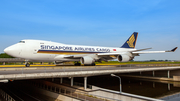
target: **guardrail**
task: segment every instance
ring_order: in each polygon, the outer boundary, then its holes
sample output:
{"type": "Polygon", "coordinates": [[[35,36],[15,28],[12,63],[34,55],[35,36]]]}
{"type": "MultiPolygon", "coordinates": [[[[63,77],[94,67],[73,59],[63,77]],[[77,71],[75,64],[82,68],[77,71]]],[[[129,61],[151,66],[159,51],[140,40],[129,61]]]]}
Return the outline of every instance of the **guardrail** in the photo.
{"type": "Polygon", "coordinates": [[[62,88],[55,86],[46,85],[41,83],[34,82],[30,82],[27,84],[30,84],[42,89],[50,91],[56,93],[71,97],[82,100],[87,101],[90,99],[94,101],[96,101],[98,98],[98,101],[102,100],[103,101],[122,101],[120,100],[119,100],[111,98],[100,96],[98,95],[88,94],[88,92],[80,91],[74,91],[76,90],[62,88]]]}
{"type": "MultiPolygon", "coordinates": [[[[21,64],[25,64],[26,60],[25,59],[17,58],[0,58],[0,66],[2,64],[3,65],[7,65],[5,64],[12,65],[21,64]]],[[[30,64],[34,64],[34,62],[36,63],[43,64],[43,61],[33,61],[29,61],[30,64]]],[[[54,63],[51,61],[45,61],[49,64],[54,63]]]]}
{"type": "Polygon", "coordinates": [[[43,82],[35,81],[28,81],[27,85],[28,84],[30,84],[42,89],[47,90],[52,92],[57,93],[71,97],[72,97],[82,100],[86,100],[84,101],[91,99],[89,98],[94,98],[90,100],[91,101],[91,100],[96,101],[96,100],[111,101],[121,101],[122,99],[126,99],[126,100],[128,99],[132,101],[140,99],[138,100],[140,101],[164,101],[162,100],[156,99],[142,96],[126,93],[123,92],[121,93],[117,91],[110,90],[101,88],[99,89],[100,88],[93,90],[89,91],[85,91],[80,89],[70,88],[69,89],[67,88],[58,87],[58,85],[56,84],[45,83],[45,85],[43,82]],[[112,97],[109,96],[111,95],[112,97]],[[106,95],[103,95],[104,94],[106,95]]]}
{"type": "Polygon", "coordinates": [[[14,58],[0,58],[0,62],[24,62],[25,60],[26,59],[14,58]]]}
{"type": "Polygon", "coordinates": [[[7,101],[15,101],[13,98],[1,89],[0,88],[0,93],[3,98],[7,101]]]}
{"type": "MultiPolygon", "coordinates": [[[[160,64],[134,64],[120,65],[122,64],[118,65],[116,66],[127,67],[137,67],[150,66],[148,67],[157,66],[155,67],[164,66],[180,66],[180,64],[174,63],[172,61],[172,65],[171,63],[165,64],[167,63],[163,64],[164,63],[160,64]]],[[[17,58],[0,58],[0,64],[1,62],[4,66],[7,61],[7,63],[14,62],[22,62],[20,63],[25,62],[25,59],[17,58]]],[[[33,62],[38,62],[42,63],[42,61],[30,61],[33,62]]],[[[111,67],[113,65],[112,63],[111,67]]],[[[115,63],[114,65],[116,65],[115,63]]],[[[106,66],[108,66],[107,64],[106,66]]]]}
{"type": "Polygon", "coordinates": [[[34,67],[18,67],[4,68],[0,68],[0,71],[6,71],[10,70],[21,71],[23,75],[25,72],[26,74],[26,70],[41,70],[41,73],[48,73],[48,70],[56,70],[56,69],[60,71],[58,72],[68,72],[70,70],[83,71],[87,71],[94,70],[92,71],[99,70],[111,70],[115,69],[113,70],[122,69],[133,69],[140,68],[138,69],[142,68],[155,67],[173,67],[180,66],[180,64],[153,64],[155,65],[150,64],[142,65],[144,64],[140,65],[139,64],[137,65],[133,65],[129,64],[127,65],[121,65],[113,66],[109,65],[105,66],[56,66],[58,67],[54,66],[50,66],[34,67]]]}

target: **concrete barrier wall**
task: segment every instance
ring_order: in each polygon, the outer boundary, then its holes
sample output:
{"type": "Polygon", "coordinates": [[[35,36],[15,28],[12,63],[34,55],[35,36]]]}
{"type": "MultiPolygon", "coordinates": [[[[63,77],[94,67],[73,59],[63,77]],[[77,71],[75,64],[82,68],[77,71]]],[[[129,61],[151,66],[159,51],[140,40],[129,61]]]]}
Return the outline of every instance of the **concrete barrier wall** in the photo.
{"type": "Polygon", "coordinates": [[[81,94],[79,93],[85,94],[91,96],[97,97],[98,98],[102,98],[110,100],[115,100],[120,101],[118,100],[125,101],[148,101],[146,100],[153,101],[158,101],[158,99],[155,99],[147,97],[137,95],[126,93],[124,93],[124,92],[120,94],[118,91],[109,90],[94,86],[92,86],[92,90],[84,91],[82,89],[78,89],[73,87],[69,87],[61,85],[55,84],[51,82],[39,80],[32,80],[36,82],[35,85],[37,86],[41,86],[39,87],[43,88],[45,87],[41,84],[45,84],[48,85],[52,87],[55,86],[53,87],[60,88],[58,87],[65,89],[67,89],[68,91],[68,89],[74,93],[79,94],[77,93],[81,94]]]}
{"type": "Polygon", "coordinates": [[[66,96],[56,93],[46,90],[42,89],[36,87],[36,88],[29,86],[28,85],[29,90],[36,91],[36,93],[44,95],[49,97],[53,99],[55,100],[53,101],[81,101],[77,99],[76,99],[66,96]]]}
{"type": "Polygon", "coordinates": [[[78,89],[65,86],[53,83],[47,81],[39,80],[33,80],[36,82],[41,84],[45,84],[49,86],[62,88],[68,90],[73,91],[71,92],[80,91],[78,89]]]}
{"type": "Polygon", "coordinates": [[[58,100],[61,101],[81,101],[70,97],[69,97],[59,94],[55,93],[45,90],[37,88],[36,91],[42,94],[56,99],[56,101],[58,100]]]}
{"type": "Polygon", "coordinates": [[[141,96],[132,94],[124,93],[119,93],[116,91],[109,90],[94,86],[92,86],[92,90],[95,90],[93,92],[89,92],[89,94],[101,96],[110,98],[115,99],[117,99],[123,101],[148,101],[146,100],[153,101],[163,101],[161,100],[160,100],[152,98],[141,96]]]}
{"type": "MultiPolygon", "coordinates": [[[[41,88],[45,90],[51,91],[56,93],[60,93],[60,94],[75,98],[82,100],[94,101],[99,100],[103,100],[101,99],[105,100],[110,101],[113,100],[106,97],[107,98],[105,98],[101,96],[89,95],[88,96],[88,91],[86,91],[79,89],[71,87],[69,87],[61,85],[58,86],[58,85],[51,82],[46,81],[43,82],[42,80],[40,80],[41,82],[40,82],[36,80],[34,81],[36,82],[30,82],[27,84],[31,84],[39,88],[41,88]],[[45,82],[45,86],[44,83],[44,82],[45,82]]],[[[56,95],[55,97],[57,97],[56,95]]]]}
{"type": "Polygon", "coordinates": [[[90,92],[88,93],[94,95],[102,96],[114,99],[116,99],[124,101],[146,101],[146,100],[135,98],[127,96],[121,94],[117,94],[109,92],[102,91],[99,89],[103,89],[102,88],[94,86],[92,86],[92,90],[96,90],[98,91],[90,92]]]}
{"type": "Polygon", "coordinates": [[[173,80],[176,81],[180,81],[180,76],[173,76],[173,80]]]}

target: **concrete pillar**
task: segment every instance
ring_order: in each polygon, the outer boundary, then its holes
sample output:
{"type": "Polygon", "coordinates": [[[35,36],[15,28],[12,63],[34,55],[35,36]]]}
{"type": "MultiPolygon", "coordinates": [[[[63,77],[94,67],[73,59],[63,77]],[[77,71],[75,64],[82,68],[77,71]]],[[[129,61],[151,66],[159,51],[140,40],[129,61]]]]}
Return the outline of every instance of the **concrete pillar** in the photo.
{"type": "Polygon", "coordinates": [[[167,73],[169,79],[170,77],[170,71],[168,69],[168,75],[167,73]]]}
{"type": "Polygon", "coordinates": [[[87,88],[87,77],[84,77],[84,90],[88,89],[87,88]]]}
{"type": "Polygon", "coordinates": [[[62,84],[63,80],[63,78],[60,78],[60,84],[62,84]]]}
{"type": "Polygon", "coordinates": [[[155,75],[155,71],[153,71],[153,78],[155,75]]]}
{"type": "Polygon", "coordinates": [[[71,77],[71,86],[73,86],[73,77],[71,77]]]}
{"type": "Polygon", "coordinates": [[[3,62],[3,65],[5,65],[5,62],[3,62]]]}
{"type": "Polygon", "coordinates": [[[153,82],[153,88],[155,88],[155,82],[153,82]]]}
{"type": "Polygon", "coordinates": [[[170,90],[170,84],[168,82],[168,90],[170,90]]]}
{"type": "Polygon", "coordinates": [[[61,88],[59,88],[59,93],[61,93],[61,88]]]}
{"type": "Polygon", "coordinates": [[[54,92],[56,92],[56,86],[54,89],[54,92]]]}

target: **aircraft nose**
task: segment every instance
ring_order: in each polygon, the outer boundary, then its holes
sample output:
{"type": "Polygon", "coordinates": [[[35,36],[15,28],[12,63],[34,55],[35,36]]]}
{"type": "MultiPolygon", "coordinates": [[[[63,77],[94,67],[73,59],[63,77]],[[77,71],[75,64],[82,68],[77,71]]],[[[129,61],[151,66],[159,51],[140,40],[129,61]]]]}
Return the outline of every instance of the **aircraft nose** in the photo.
{"type": "Polygon", "coordinates": [[[4,52],[7,54],[11,53],[12,49],[9,47],[8,47],[4,49],[4,52]]]}
{"type": "Polygon", "coordinates": [[[4,52],[9,55],[15,57],[17,56],[15,55],[19,55],[19,50],[16,48],[18,48],[17,45],[13,45],[11,46],[10,46],[4,49],[4,52]]]}

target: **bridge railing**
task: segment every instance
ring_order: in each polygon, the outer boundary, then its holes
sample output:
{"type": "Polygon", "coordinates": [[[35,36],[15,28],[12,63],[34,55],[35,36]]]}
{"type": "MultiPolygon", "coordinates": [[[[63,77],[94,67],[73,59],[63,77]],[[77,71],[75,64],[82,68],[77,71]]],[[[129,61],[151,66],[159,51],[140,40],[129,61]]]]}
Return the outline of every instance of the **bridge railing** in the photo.
{"type": "Polygon", "coordinates": [[[3,98],[7,101],[15,101],[13,98],[1,89],[0,88],[0,93],[3,98]]]}
{"type": "Polygon", "coordinates": [[[99,88],[101,89],[97,89],[88,91],[80,90],[69,88],[64,88],[57,86],[59,85],[55,86],[54,84],[46,83],[45,84],[41,82],[37,81],[39,82],[33,81],[29,81],[28,85],[29,84],[30,84],[42,89],[50,91],[56,93],[71,97],[76,98],[82,100],[97,101],[95,100],[102,101],[121,101],[123,99],[128,99],[129,101],[133,101],[134,98],[134,100],[143,101],[163,101],[161,100],[147,97],[131,94],[122,92],[122,93],[117,92],[119,91],[115,91],[99,88]],[[111,97],[109,96],[112,95],[111,97]]]}
{"type": "Polygon", "coordinates": [[[121,100],[110,98],[97,95],[90,94],[87,92],[77,90],[79,91],[74,90],[76,89],[71,89],[63,88],[55,86],[47,85],[37,82],[29,82],[31,83],[27,83],[33,85],[39,88],[50,91],[56,93],[71,97],[76,98],[82,100],[86,100],[84,101],[88,100],[92,101],[90,100],[96,101],[98,98],[98,101],[121,101],[121,100]]]}

